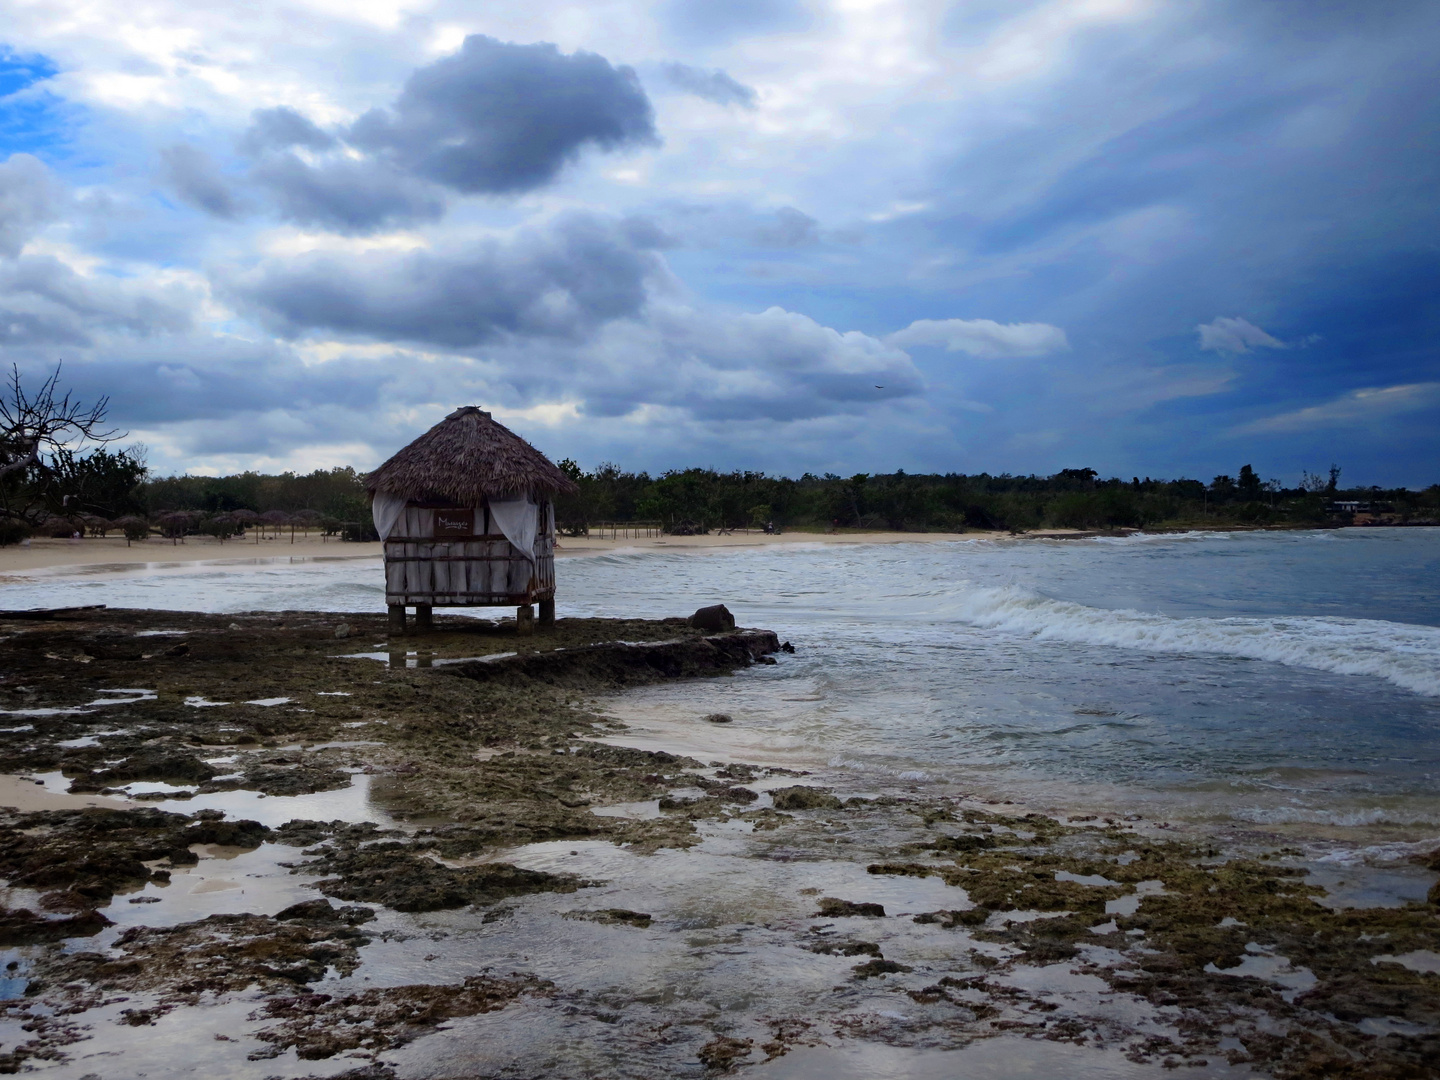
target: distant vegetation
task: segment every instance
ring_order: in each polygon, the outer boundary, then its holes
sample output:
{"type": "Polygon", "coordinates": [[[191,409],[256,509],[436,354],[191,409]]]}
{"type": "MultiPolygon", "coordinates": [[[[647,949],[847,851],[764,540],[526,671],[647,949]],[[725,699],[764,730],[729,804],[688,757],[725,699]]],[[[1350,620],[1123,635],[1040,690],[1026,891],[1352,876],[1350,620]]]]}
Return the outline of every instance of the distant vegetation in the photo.
{"type": "MultiPolygon", "coordinates": [[[[578,484],[579,493],[557,502],[557,521],[563,532],[576,536],[604,523],[648,522],[670,533],[708,532],[719,528],[870,529],[929,531],[1141,528],[1342,524],[1440,524],[1440,484],[1421,491],[1341,488],[1337,466],[1323,476],[1307,474],[1299,488],[1261,479],[1249,464],[1211,481],[1101,478],[1093,468],[1065,469],[1051,476],[866,474],[781,477],[746,471],[673,470],[654,477],[605,463],[588,473],[568,459],[559,464],[578,484]]],[[[57,369],[34,395],[26,393],[15,370],[0,397],[0,545],[35,535],[122,535],[133,542],[157,534],[177,540],[187,534],[208,533],[224,540],[258,530],[374,539],[362,474],[349,467],[303,473],[152,477],[142,447],[112,449],[120,436],[105,427],[106,400],[85,406],[59,391],[57,369]]]]}
{"type": "Polygon", "coordinates": [[[926,531],[997,530],[1019,532],[1045,528],[1111,529],[1219,525],[1299,525],[1372,520],[1387,523],[1440,523],[1440,484],[1419,492],[1402,489],[1341,489],[1336,466],[1324,477],[1307,474],[1301,487],[1287,488],[1275,481],[1263,481],[1248,464],[1234,476],[1217,476],[1211,481],[1101,478],[1094,469],[1067,469],[1048,477],[977,474],[858,474],[850,477],[805,475],[796,480],[753,472],[672,471],[655,478],[606,464],[587,474],[567,459],[560,466],[580,485],[580,494],[557,503],[557,519],[564,531],[579,532],[599,522],[657,521],[668,531],[706,531],[723,527],[762,527],[767,521],[788,529],[858,528],[926,531]],[[1360,503],[1355,512],[1334,506],[1342,501],[1360,503]]]}
{"type": "MultiPolygon", "coordinates": [[[[1440,524],[1440,485],[1421,490],[1340,487],[1338,469],[1293,489],[1261,480],[1249,466],[1211,481],[1102,478],[1092,469],[1067,469],[1049,477],[978,474],[805,475],[797,479],[741,471],[675,470],[654,477],[605,464],[587,473],[567,459],[560,466],[577,481],[581,492],[556,504],[560,531],[577,536],[603,523],[652,522],[671,533],[707,532],[722,528],[763,528],[767,522],[782,530],[875,529],[926,531],[1154,528],[1212,526],[1293,526],[1373,522],[1379,524],[1440,524]]],[[[349,467],[302,473],[150,477],[141,447],[115,451],[103,446],[81,458],[66,451],[0,480],[0,544],[32,535],[111,535],[178,537],[197,533],[236,538],[256,529],[374,539],[362,474],[349,467]]]]}

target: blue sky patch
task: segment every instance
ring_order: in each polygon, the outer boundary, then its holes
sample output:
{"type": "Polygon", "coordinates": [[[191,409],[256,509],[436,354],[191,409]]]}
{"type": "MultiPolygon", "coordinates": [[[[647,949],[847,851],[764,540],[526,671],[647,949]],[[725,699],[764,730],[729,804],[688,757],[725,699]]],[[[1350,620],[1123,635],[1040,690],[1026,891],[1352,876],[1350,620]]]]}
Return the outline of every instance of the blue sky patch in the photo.
{"type": "Polygon", "coordinates": [[[63,103],[41,85],[59,72],[57,66],[48,58],[38,55],[22,55],[6,51],[0,53],[0,159],[18,152],[37,153],[61,143],[66,125],[62,114],[63,103]]]}

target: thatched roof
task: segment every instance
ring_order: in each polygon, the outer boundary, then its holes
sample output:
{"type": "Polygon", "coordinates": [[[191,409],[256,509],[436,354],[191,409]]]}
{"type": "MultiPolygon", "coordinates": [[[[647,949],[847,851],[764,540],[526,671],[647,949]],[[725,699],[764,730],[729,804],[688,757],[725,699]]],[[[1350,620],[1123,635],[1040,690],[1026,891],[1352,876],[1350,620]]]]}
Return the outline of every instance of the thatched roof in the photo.
{"type": "Polygon", "coordinates": [[[483,497],[515,495],[527,491],[543,494],[572,494],[579,489],[565,474],[534,447],[474,405],[460,408],[401,450],[365,478],[365,486],[372,494],[381,491],[413,501],[451,501],[459,505],[477,505],[483,497]]]}

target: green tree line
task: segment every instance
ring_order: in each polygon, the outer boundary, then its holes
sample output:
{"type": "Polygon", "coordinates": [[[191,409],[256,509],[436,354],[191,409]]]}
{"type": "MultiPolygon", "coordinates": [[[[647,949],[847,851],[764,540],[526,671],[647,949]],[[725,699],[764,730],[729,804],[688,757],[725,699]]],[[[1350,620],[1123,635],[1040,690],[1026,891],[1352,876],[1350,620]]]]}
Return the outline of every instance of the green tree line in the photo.
{"type": "MultiPolygon", "coordinates": [[[[1338,467],[1323,476],[1308,474],[1297,488],[1262,480],[1250,465],[1210,480],[1101,477],[1093,468],[1066,469],[1050,476],[997,474],[882,474],[775,476],[755,471],[673,470],[654,476],[605,463],[588,472],[566,459],[560,467],[577,482],[579,493],[557,500],[557,520],[563,532],[580,535],[601,522],[655,522],[668,532],[706,532],[721,528],[868,529],[927,531],[1148,528],[1217,525],[1303,525],[1350,520],[1335,504],[1356,501],[1388,523],[1440,523],[1440,484],[1423,490],[1340,487],[1338,467]]],[[[357,538],[373,536],[362,473],[350,467],[269,475],[252,471],[225,476],[151,476],[142,447],[116,450],[103,446],[84,456],[62,451],[0,485],[4,514],[20,531],[63,535],[121,519],[148,523],[165,533],[226,530],[224,536],[244,531],[260,515],[295,520],[357,538]]]]}
{"type": "Polygon", "coordinates": [[[557,500],[557,521],[566,532],[582,532],[599,522],[653,521],[670,531],[707,531],[718,528],[774,526],[793,529],[855,528],[928,531],[1003,530],[1018,532],[1046,528],[1110,529],[1215,524],[1317,524],[1335,518],[1334,503],[1344,500],[1359,502],[1394,522],[1440,521],[1440,484],[1419,492],[1403,489],[1341,489],[1336,466],[1326,478],[1308,474],[1298,488],[1263,480],[1248,463],[1235,476],[1219,475],[1211,481],[1103,478],[1092,468],[1066,469],[1050,476],[973,474],[805,474],[797,479],[749,471],[673,470],[654,477],[606,463],[587,473],[567,458],[560,465],[579,485],[579,494],[557,500]]]}

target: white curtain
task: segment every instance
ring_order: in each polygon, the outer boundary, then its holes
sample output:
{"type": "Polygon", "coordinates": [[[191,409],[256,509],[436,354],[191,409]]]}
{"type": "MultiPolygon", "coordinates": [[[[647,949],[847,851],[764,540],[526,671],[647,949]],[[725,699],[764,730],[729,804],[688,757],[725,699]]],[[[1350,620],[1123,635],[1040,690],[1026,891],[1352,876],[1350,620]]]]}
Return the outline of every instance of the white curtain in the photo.
{"type": "Polygon", "coordinates": [[[372,506],[372,515],[377,532],[381,541],[386,540],[399,520],[408,500],[399,496],[377,491],[374,496],[372,506]]]}
{"type": "Polygon", "coordinates": [[[527,494],[507,499],[488,499],[492,519],[509,542],[531,561],[535,561],[534,550],[539,523],[537,506],[527,494]]]}

